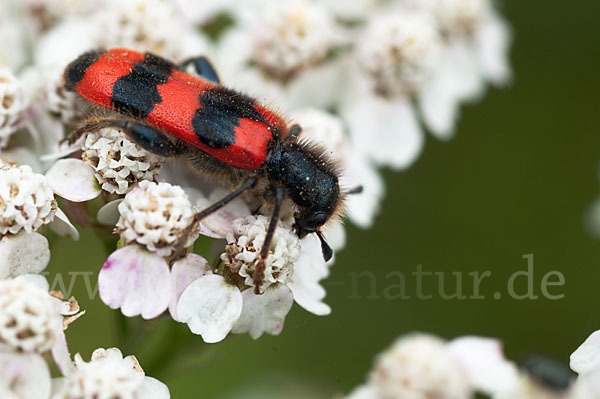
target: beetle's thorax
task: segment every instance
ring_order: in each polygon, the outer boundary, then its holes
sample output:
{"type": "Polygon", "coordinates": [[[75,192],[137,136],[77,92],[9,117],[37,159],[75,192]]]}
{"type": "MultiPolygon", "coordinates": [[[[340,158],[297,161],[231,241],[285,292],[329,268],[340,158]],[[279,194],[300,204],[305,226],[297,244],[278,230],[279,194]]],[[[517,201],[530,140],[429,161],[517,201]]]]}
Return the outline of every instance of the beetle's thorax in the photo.
{"type": "Polygon", "coordinates": [[[268,177],[271,182],[284,188],[289,198],[294,202],[297,207],[295,218],[297,231],[301,237],[314,231],[328,221],[337,208],[340,197],[340,191],[337,176],[333,169],[329,160],[318,150],[309,146],[290,141],[284,141],[281,145],[274,149],[267,161],[265,169],[268,177]]]}

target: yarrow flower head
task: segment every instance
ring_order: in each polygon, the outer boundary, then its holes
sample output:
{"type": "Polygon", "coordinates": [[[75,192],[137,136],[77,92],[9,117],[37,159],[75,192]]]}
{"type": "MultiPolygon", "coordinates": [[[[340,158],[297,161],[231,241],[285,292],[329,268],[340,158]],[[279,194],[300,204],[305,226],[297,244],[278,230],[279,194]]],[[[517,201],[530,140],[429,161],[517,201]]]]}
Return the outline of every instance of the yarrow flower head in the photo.
{"type": "Polygon", "coordinates": [[[360,66],[370,75],[374,89],[381,95],[388,96],[410,94],[418,91],[424,82],[428,79],[435,67],[440,55],[440,38],[436,23],[427,13],[405,10],[373,19],[367,28],[358,50],[358,54],[360,66]]]}
{"type": "Polygon", "coordinates": [[[518,379],[516,367],[502,356],[501,346],[496,340],[478,337],[461,337],[449,342],[428,334],[412,334],[399,338],[391,347],[377,357],[374,367],[370,373],[368,382],[354,390],[347,399],[419,399],[433,397],[443,399],[471,399],[477,391],[493,395],[515,386],[518,379]]]}
{"type": "Polygon", "coordinates": [[[333,16],[329,14],[327,9],[306,1],[297,1],[295,2],[285,2],[268,9],[258,24],[254,34],[255,40],[250,61],[254,63],[266,74],[284,82],[302,70],[318,64],[323,61],[340,42],[341,36],[336,26],[333,16]]]}
{"type": "MultiPolygon", "coordinates": [[[[115,228],[126,244],[135,243],[143,245],[150,251],[155,252],[160,256],[167,257],[172,254],[178,241],[187,227],[193,222],[193,207],[182,188],[163,182],[157,183],[142,180],[137,188],[130,192],[118,206],[121,216],[115,228]]],[[[192,244],[198,236],[198,232],[192,232],[184,245],[186,247],[192,244]]]]}
{"type": "Polygon", "coordinates": [[[5,164],[0,167],[0,235],[11,234],[16,234],[23,230],[29,233],[36,231],[39,227],[53,221],[57,206],[52,188],[47,184],[44,176],[33,172],[30,166],[25,165],[21,166],[5,164]]]}
{"type": "Polygon", "coordinates": [[[265,216],[259,215],[234,220],[231,233],[226,234],[227,245],[224,252],[221,256],[224,266],[234,273],[242,277],[246,286],[254,287],[259,284],[256,288],[261,294],[271,285],[276,283],[285,284],[290,283],[293,273],[293,265],[298,260],[300,253],[300,241],[289,225],[283,222],[279,222],[271,246],[270,253],[265,263],[266,268],[263,275],[257,278],[255,267],[258,263],[259,253],[265,239],[269,218],[265,216]]]}
{"type": "Polygon", "coordinates": [[[120,350],[116,348],[106,349],[101,348],[94,351],[89,362],[85,362],[79,354],[74,356],[75,367],[73,371],[67,374],[62,385],[52,399],[78,399],[99,398],[122,399],[168,399],[170,395],[168,388],[161,382],[151,377],[147,377],[135,357],[131,355],[124,358],[120,350]]]}
{"type": "Polygon", "coordinates": [[[9,68],[0,65],[0,148],[6,147],[10,136],[18,129],[24,111],[28,104],[28,100],[20,83],[9,68]]]}
{"type": "Polygon", "coordinates": [[[456,36],[469,36],[474,34],[479,24],[491,13],[493,9],[491,0],[424,0],[421,4],[426,6],[432,13],[438,22],[444,35],[451,37],[456,36]]]}
{"type": "Polygon", "coordinates": [[[129,139],[120,130],[109,128],[105,128],[96,132],[88,133],[82,147],[82,159],[94,168],[96,178],[104,191],[121,195],[126,194],[134,188],[138,182],[146,180],[153,181],[159,172],[162,158],[143,149],[129,139]]]}
{"type": "Polygon", "coordinates": [[[23,279],[9,279],[0,281],[0,326],[0,345],[7,345],[14,350],[25,352],[44,353],[52,348],[63,328],[63,320],[61,314],[61,301],[49,295],[48,291],[41,288],[35,284],[23,279]]]}
{"type": "Polygon", "coordinates": [[[425,335],[415,335],[399,339],[394,345],[379,357],[374,368],[371,373],[370,380],[377,388],[382,398],[413,398],[434,397],[446,399],[467,399],[470,395],[469,383],[466,376],[456,365],[450,354],[446,349],[444,341],[436,337],[425,335]]]}

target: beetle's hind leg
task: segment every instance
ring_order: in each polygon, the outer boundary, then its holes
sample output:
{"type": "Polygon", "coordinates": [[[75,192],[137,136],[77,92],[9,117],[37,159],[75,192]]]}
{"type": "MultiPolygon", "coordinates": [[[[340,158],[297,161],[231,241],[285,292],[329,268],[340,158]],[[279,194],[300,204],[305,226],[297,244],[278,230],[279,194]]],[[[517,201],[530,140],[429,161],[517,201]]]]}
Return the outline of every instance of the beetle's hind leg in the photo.
{"type": "Polygon", "coordinates": [[[198,56],[196,57],[192,57],[185,60],[179,64],[180,69],[185,69],[192,64],[197,74],[203,78],[215,83],[220,83],[220,80],[215,68],[206,56],[198,56]]]}
{"type": "Polygon", "coordinates": [[[87,122],[82,126],[73,132],[65,141],[69,144],[73,144],[81,137],[87,133],[110,127],[121,129],[127,136],[131,140],[144,149],[157,155],[165,157],[172,157],[185,153],[187,148],[182,142],[174,141],[166,134],[146,124],[122,119],[116,119],[106,118],[104,119],[94,119],[87,122]]]}
{"type": "Polygon", "coordinates": [[[259,254],[258,262],[256,263],[253,275],[253,280],[255,287],[253,292],[257,295],[261,294],[260,287],[263,283],[265,278],[266,262],[267,258],[268,258],[271,245],[279,219],[282,204],[284,197],[284,190],[280,187],[274,187],[275,195],[275,201],[274,206],[262,247],[259,254]]]}
{"type": "Polygon", "coordinates": [[[190,236],[196,228],[199,222],[207,216],[220,209],[252,187],[253,187],[257,180],[256,176],[251,176],[244,181],[238,188],[220,200],[201,211],[193,215],[193,220],[185,229],[178,238],[176,247],[171,259],[178,259],[185,253],[185,246],[190,236]]]}

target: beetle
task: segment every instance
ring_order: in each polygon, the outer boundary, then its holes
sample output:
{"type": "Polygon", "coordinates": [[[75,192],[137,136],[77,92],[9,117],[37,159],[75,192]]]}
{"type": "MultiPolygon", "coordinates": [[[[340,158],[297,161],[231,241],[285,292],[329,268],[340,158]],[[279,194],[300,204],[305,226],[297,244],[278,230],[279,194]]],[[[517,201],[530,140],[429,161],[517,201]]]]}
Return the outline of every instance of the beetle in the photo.
{"type": "Polygon", "coordinates": [[[183,243],[202,219],[247,191],[254,191],[270,209],[271,216],[253,276],[257,289],[264,279],[265,263],[282,209],[291,209],[294,217],[293,229],[300,239],[314,232],[319,238],[324,259],[329,260],[334,253],[323,237],[321,229],[326,223],[339,215],[346,194],[360,192],[360,188],[343,192],[340,187],[338,170],[322,148],[298,138],[301,129],[299,125],[288,126],[283,118],[251,97],[221,86],[217,72],[204,56],[191,58],[177,64],[148,52],[144,53],[122,48],[107,50],[95,50],[84,53],[66,67],[64,74],[65,87],[95,105],[114,111],[108,116],[87,121],[67,139],[71,144],[88,132],[107,127],[119,128],[140,147],[163,157],[185,156],[189,159],[193,168],[204,175],[229,184],[233,190],[230,194],[194,215],[193,222],[184,230],[176,255],[181,252],[183,243]],[[185,72],[185,68],[193,66],[198,76],[185,72]]]}

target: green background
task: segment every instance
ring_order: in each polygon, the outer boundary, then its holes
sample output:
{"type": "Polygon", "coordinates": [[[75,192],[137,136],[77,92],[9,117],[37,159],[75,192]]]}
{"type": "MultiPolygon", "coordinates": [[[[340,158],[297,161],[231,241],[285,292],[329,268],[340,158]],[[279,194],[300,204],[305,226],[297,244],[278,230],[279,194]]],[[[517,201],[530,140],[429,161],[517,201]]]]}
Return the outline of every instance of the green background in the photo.
{"type": "MultiPolygon", "coordinates": [[[[233,335],[220,344],[206,345],[183,326],[164,319],[145,327],[137,319],[124,321],[98,300],[88,301],[80,279],[74,292],[87,314],[67,330],[71,351],[88,359],[94,347],[121,346],[127,354],[134,350],[147,372],[168,384],[174,398],[331,397],[363,382],[374,356],[400,335],[414,330],[430,332],[449,338],[470,333],[501,338],[511,359],[519,361],[535,351],[548,354],[567,362],[569,354],[593,331],[600,328],[600,290],[600,242],[585,231],[584,215],[598,195],[598,167],[600,159],[600,136],[596,134],[599,111],[598,51],[600,3],[594,0],[572,2],[532,0],[505,1],[502,11],[514,28],[515,39],[511,57],[516,79],[508,90],[490,90],[481,103],[464,107],[456,138],[444,143],[429,135],[421,158],[408,170],[400,173],[384,172],[388,192],[375,226],[367,231],[348,226],[348,246],[339,254],[330,278],[325,283],[333,314],[319,318],[294,305],[281,336],[265,336],[254,342],[248,335],[233,335]],[[436,294],[432,300],[416,300],[413,273],[419,263],[425,271],[463,272],[465,294],[473,294],[468,272],[491,271],[493,276],[483,281],[480,292],[487,299],[443,300],[436,294]],[[525,254],[534,254],[534,287],[538,295],[543,274],[555,270],[564,273],[565,287],[553,287],[550,292],[565,295],[561,300],[516,300],[505,293],[510,274],[526,268],[525,254]],[[407,277],[406,291],[413,299],[386,299],[381,296],[388,285],[386,274],[401,270],[407,277]],[[363,270],[372,274],[355,285],[352,275],[363,270]],[[370,298],[370,277],[375,280],[375,298],[370,298]],[[134,339],[123,341],[120,330],[133,334],[134,339]],[[492,298],[496,291],[504,294],[499,300],[492,298]]],[[[93,282],[106,256],[103,244],[89,231],[82,232],[87,248],[53,236],[51,273],[70,270],[94,272],[93,282]]],[[[426,277],[425,293],[437,293],[437,280],[426,277]]],[[[453,292],[454,279],[447,277],[447,291],[453,292]]],[[[517,293],[526,290],[524,281],[518,282],[517,293]]]]}

